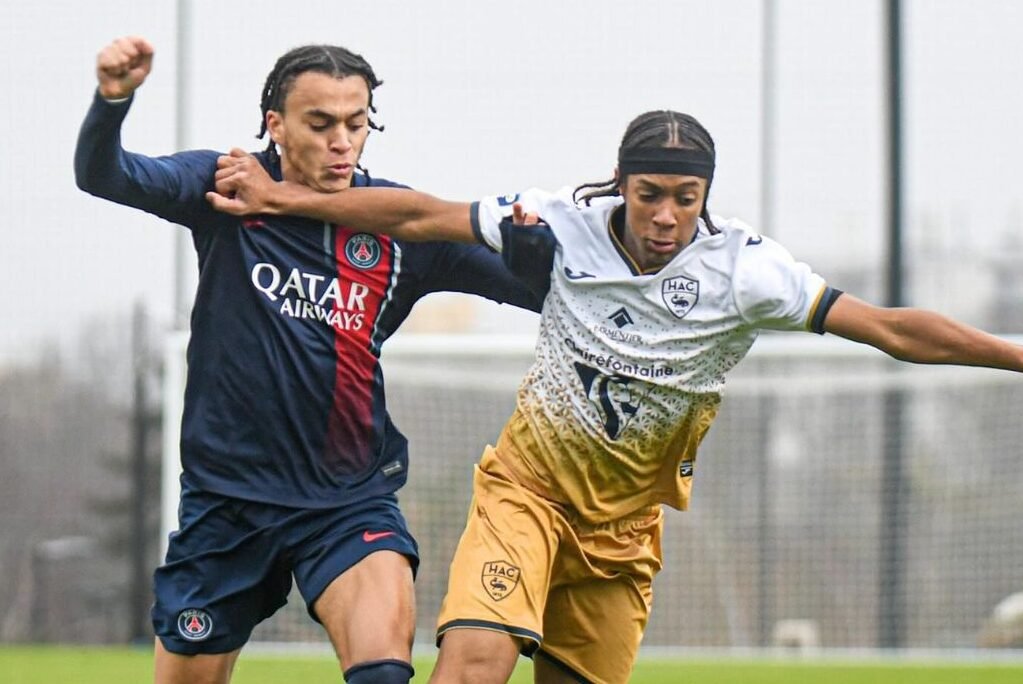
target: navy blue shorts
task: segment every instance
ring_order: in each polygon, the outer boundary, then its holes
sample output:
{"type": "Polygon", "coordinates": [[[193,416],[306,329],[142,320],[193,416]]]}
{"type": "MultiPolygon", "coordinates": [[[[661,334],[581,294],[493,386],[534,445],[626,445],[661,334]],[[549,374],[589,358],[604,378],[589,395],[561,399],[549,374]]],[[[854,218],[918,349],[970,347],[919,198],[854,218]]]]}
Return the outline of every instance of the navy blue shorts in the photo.
{"type": "Polygon", "coordinates": [[[171,534],[165,563],[154,574],[155,603],[152,609],[153,630],[168,651],[182,655],[224,653],[243,647],[255,626],[286,604],[293,577],[312,617],[317,619],[311,607],[330,582],[372,552],[391,549],[408,557],[414,573],[419,565],[418,548],[393,495],[329,509],[299,509],[248,501],[202,492],[184,492],[179,507],[179,530],[171,534]]]}

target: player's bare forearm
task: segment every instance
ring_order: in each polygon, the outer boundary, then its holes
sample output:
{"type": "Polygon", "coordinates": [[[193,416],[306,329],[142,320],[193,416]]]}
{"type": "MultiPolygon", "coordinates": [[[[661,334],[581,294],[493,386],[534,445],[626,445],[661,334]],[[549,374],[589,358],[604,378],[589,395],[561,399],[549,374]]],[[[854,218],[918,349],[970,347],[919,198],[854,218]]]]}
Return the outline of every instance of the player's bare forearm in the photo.
{"type": "Polygon", "coordinates": [[[844,294],[835,302],[825,322],[825,330],[855,341],[869,344],[897,359],[914,363],[980,366],[1018,371],[1023,371],[1023,347],[932,311],[912,308],[885,308],[872,306],[844,294]]]}
{"type": "Polygon", "coordinates": [[[989,367],[1023,371],[1023,347],[1008,342],[1003,339],[934,312],[916,309],[896,309],[897,321],[892,327],[890,349],[885,350],[896,358],[916,363],[951,364],[989,367]]]}
{"type": "Polygon", "coordinates": [[[255,157],[236,149],[218,158],[214,192],[207,193],[207,199],[217,210],[236,215],[263,214],[281,214],[301,216],[344,225],[363,231],[388,235],[410,241],[445,240],[471,242],[475,240],[470,223],[470,204],[444,201],[427,194],[407,189],[378,187],[348,189],[332,193],[318,192],[298,183],[274,181],[255,157]]]}
{"type": "Polygon", "coordinates": [[[474,242],[475,238],[471,228],[469,204],[445,201],[427,194],[407,189],[378,187],[354,188],[334,193],[319,193],[301,186],[293,186],[281,195],[275,210],[279,213],[305,216],[348,226],[371,233],[381,233],[409,241],[443,240],[474,242]]]}

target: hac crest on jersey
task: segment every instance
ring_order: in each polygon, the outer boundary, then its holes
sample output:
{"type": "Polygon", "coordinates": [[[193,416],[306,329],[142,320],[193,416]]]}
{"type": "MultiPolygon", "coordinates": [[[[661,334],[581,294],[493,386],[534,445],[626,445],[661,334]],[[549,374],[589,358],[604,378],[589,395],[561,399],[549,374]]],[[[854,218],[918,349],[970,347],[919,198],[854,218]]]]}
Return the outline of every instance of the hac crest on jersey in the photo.
{"type": "Polygon", "coordinates": [[[521,569],[505,561],[490,561],[483,564],[481,579],[484,589],[493,600],[499,601],[505,598],[518,586],[521,569]]]}
{"type": "Polygon", "coordinates": [[[662,281],[662,297],[668,309],[678,318],[684,318],[695,306],[699,298],[699,281],[683,276],[675,276],[662,281]]]}
{"type": "Polygon", "coordinates": [[[370,269],[377,265],[380,259],[382,250],[379,241],[375,236],[364,233],[359,233],[349,238],[346,243],[344,251],[349,262],[358,269],[370,269]]]}

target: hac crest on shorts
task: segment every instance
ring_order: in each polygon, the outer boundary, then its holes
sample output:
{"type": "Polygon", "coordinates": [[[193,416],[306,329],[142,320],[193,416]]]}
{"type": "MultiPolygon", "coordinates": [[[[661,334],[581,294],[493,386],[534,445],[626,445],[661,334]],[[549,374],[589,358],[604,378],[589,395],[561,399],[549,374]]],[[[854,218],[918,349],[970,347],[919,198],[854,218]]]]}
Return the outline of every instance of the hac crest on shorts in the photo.
{"type": "Polygon", "coordinates": [[[211,616],[206,611],[198,609],[187,609],[180,613],[177,620],[177,625],[180,635],[187,640],[192,641],[200,641],[206,639],[211,633],[213,624],[211,616]]]}
{"type": "Polygon", "coordinates": [[[380,259],[382,250],[378,240],[375,236],[361,232],[349,238],[345,245],[345,256],[352,265],[360,269],[370,269],[377,265],[380,259]]]}
{"type": "Polygon", "coordinates": [[[668,309],[678,318],[684,318],[698,302],[699,296],[699,281],[683,276],[676,276],[663,280],[662,285],[662,297],[668,309]]]}
{"type": "Polygon", "coordinates": [[[505,598],[518,586],[520,575],[520,569],[505,561],[490,561],[483,564],[481,579],[484,589],[493,600],[499,601],[505,598]]]}

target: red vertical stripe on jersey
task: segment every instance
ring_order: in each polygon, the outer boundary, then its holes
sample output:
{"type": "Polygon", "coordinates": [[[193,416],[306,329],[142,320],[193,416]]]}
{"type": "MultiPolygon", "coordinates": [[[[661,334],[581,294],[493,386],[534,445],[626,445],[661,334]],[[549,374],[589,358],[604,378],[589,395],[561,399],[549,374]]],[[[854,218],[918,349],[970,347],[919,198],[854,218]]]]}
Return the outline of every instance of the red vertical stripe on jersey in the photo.
{"type": "Polygon", "coordinates": [[[387,296],[392,274],[392,246],[390,238],[382,236],[375,237],[379,250],[379,260],[367,268],[361,268],[350,260],[347,247],[350,240],[360,234],[339,225],[335,232],[335,250],[338,278],[344,300],[338,310],[341,321],[361,313],[361,324],[334,325],[334,340],[336,360],[333,402],[328,419],[326,454],[328,462],[352,473],[361,472],[372,458],[373,440],[373,411],[375,375],[378,359],[370,350],[373,329],[387,296]],[[367,288],[360,308],[354,306],[362,287],[367,288]]]}

